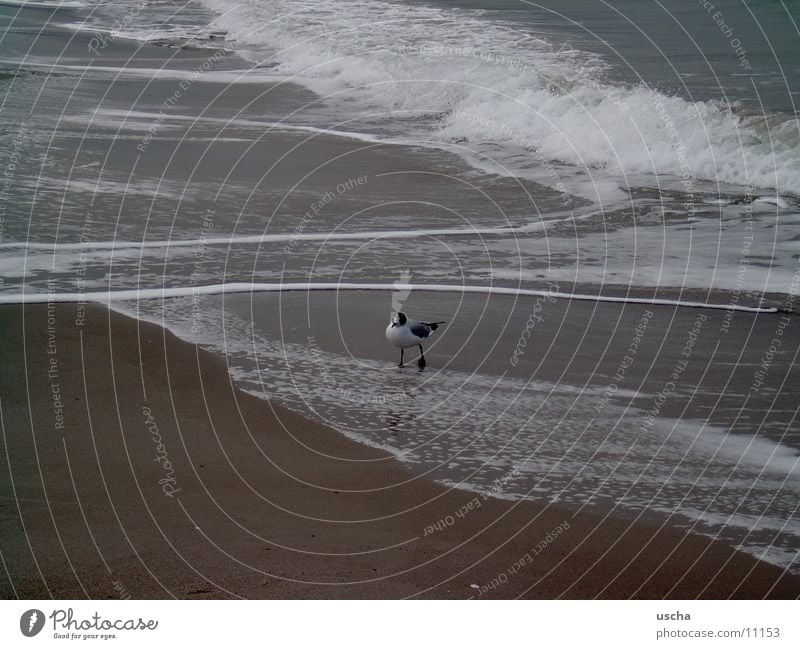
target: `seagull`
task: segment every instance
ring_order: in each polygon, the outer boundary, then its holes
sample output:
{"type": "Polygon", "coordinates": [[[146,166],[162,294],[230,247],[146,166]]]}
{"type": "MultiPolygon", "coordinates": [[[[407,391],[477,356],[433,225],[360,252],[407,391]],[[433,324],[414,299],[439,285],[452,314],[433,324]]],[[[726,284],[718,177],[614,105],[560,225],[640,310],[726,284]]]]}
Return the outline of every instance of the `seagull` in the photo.
{"type": "Polygon", "coordinates": [[[402,312],[397,312],[392,314],[390,322],[385,331],[386,337],[389,342],[401,349],[400,362],[399,367],[403,367],[404,349],[418,345],[420,350],[418,365],[421,370],[425,367],[426,363],[421,342],[435,332],[440,324],[445,322],[422,322],[411,320],[402,312]]]}

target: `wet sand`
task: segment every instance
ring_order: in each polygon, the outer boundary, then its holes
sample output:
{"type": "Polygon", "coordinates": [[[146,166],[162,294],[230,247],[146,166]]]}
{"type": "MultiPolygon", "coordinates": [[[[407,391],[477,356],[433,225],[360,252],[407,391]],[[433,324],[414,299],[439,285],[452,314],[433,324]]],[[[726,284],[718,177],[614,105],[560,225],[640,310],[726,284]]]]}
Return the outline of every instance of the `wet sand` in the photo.
{"type": "Polygon", "coordinates": [[[575,513],[562,507],[498,500],[447,488],[416,476],[377,450],[355,444],[336,432],[236,389],[222,361],[155,326],[88,305],[80,319],[77,305],[0,308],[2,363],[1,399],[4,470],[0,475],[0,545],[4,569],[0,574],[0,595],[7,598],[237,598],[516,598],[796,598],[800,592],[800,578],[704,538],[652,525],[575,513]]]}

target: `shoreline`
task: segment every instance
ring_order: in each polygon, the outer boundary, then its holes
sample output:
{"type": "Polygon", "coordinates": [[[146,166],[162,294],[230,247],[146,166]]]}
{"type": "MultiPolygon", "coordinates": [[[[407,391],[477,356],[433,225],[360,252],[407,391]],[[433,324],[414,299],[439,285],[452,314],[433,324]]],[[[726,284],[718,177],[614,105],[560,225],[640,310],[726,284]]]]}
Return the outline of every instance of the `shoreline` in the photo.
{"type": "Polygon", "coordinates": [[[52,328],[48,323],[48,306],[0,307],[0,320],[5,326],[2,402],[4,442],[12,475],[3,479],[3,554],[8,572],[2,579],[4,597],[114,598],[122,585],[132,598],[172,597],[327,598],[681,598],[796,598],[800,593],[800,578],[712,540],[651,524],[585,514],[561,506],[486,498],[417,477],[396,461],[337,432],[238,389],[222,360],[152,323],[138,321],[96,305],[86,305],[83,326],[75,326],[74,305],[51,305],[52,328]],[[62,413],[56,411],[53,388],[55,381],[62,413]]]}
{"type": "Polygon", "coordinates": [[[516,297],[549,297],[570,300],[652,306],[666,306],[748,313],[776,314],[781,313],[792,314],[793,296],[785,298],[781,295],[783,308],[732,304],[695,302],[653,297],[616,296],[558,292],[551,289],[529,289],[495,286],[467,286],[436,284],[405,284],[397,282],[384,284],[378,283],[306,282],[256,283],[234,282],[230,283],[185,287],[167,287],[156,289],[134,289],[111,291],[88,291],[84,293],[28,293],[20,295],[0,295],[0,305],[6,305],[92,302],[100,304],[131,301],[156,297],[169,298],[201,295],[212,296],[242,293],[266,293],[300,291],[391,291],[402,290],[422,292],[483,294],[516,297]]]}

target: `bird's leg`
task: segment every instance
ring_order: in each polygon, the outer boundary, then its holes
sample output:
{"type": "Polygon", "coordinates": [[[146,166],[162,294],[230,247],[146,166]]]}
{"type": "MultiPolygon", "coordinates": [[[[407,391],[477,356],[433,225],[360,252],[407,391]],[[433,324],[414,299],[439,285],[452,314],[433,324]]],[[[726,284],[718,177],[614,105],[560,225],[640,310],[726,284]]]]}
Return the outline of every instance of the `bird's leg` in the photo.
{"type": "Polygon", "coordinates": [[[419,346],[420,352],[420,356],[418,362],[418,366],[420,369],[424,369],[426,365],[426,363],[423,350],[421,343],[419,346]]]}
{"type": "Polygon", "coordinates": [[[401,351],[399,367],[403,367],[404,351],[404,350],[401,346],[401,351]]]}

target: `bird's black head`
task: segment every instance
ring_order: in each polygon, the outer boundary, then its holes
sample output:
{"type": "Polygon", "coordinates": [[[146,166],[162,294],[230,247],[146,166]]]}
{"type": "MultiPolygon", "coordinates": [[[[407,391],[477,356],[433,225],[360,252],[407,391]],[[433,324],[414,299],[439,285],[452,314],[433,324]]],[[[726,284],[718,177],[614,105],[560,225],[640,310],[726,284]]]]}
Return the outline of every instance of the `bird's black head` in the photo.
{"type": "Polygon", "coordinates": [[[406,324],[407,320],[406,315],[402,312],[398,312],[393,315],[392,322],[392,326],[402,326],[406,324]]]}

